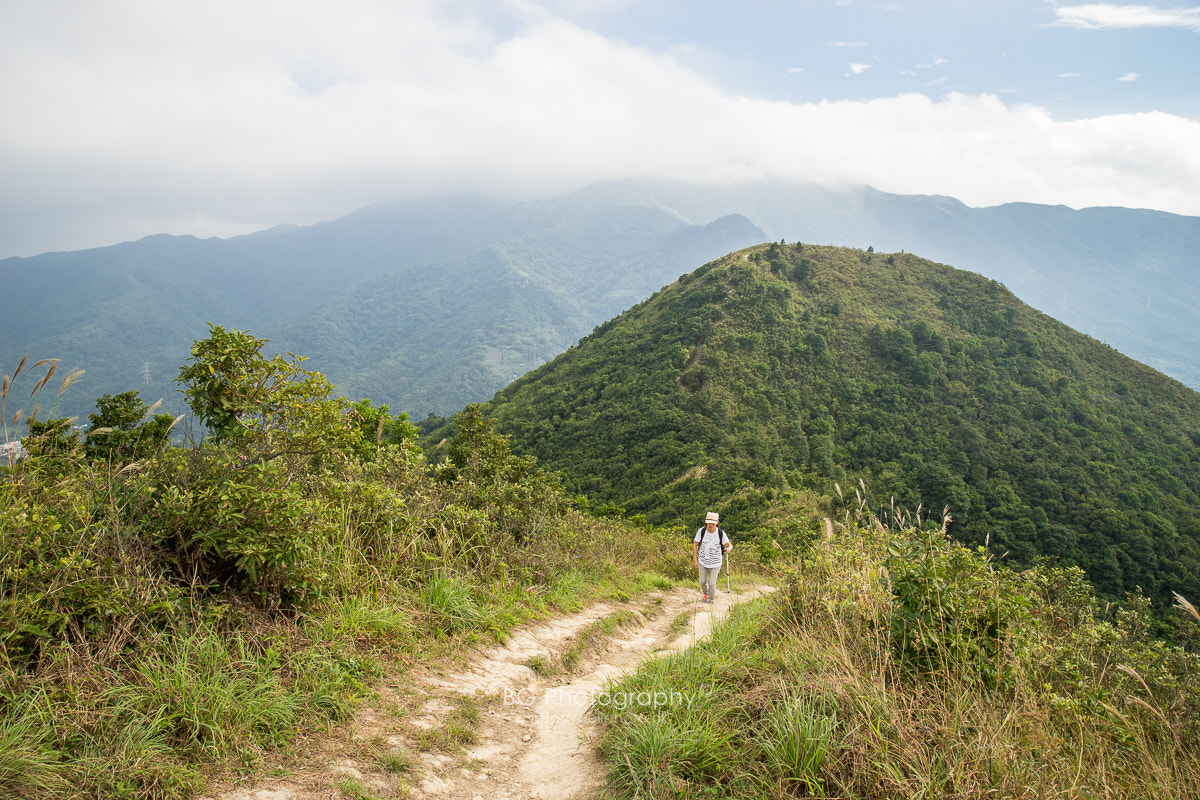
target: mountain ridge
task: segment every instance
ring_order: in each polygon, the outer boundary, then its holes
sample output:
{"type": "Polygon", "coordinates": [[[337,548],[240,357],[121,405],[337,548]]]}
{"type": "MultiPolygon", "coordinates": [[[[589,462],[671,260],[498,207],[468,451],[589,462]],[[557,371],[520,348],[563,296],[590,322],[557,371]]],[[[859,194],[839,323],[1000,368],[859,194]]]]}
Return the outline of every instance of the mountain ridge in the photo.
{"type": "MultiPolygon", "coordinates": [[[[159,235],[106,248],[0,261],[0,281],[13,301],[0,325],[0,363],[15,363],[23,354],[57,358],[88,373],[76,391],[92,397],[138,388],[151,400],[164,396],[166,410],[183,411],[170,379],[207,322],[256,331],[283,349],[304,353],[350,395],[371,391],[373,400],[416,415],[454,412],[467,402],[485,400],[514,377],[518,365],[536,365],[564,350],[589,330],[704,262],[750,244],[784,239],[912,252],[998,279],[1032,305],[1194,387],[1200,386],[1200,334],[1191,309],[1200,306],[1200,281],[1193,266],[1200,247],[1200,219],[1130,209],[1070,209],[1021,203],[976,210],[943,195],[904,197],[867,188],[833,189],[797,184],[765,183],[727,188],[644,180],[596,183],[573,193],[513,204],[475,195],[376,204],[324,223],[221,240],[159,235]],[[478,320],[447,313],[435,301],[488,287],[486,252],[503,253],[519,272],[544,276],[552,303],[563,305],[549,328],[531,317],[526,332],[521,310],[472,301],[478,320]],[[363,328],[371,290],[413,280],[412,303],[427,302],[421,316],[406,328],[407,308],[397,305],[385,333],[357,351],[337,331],[363,328]],[[507,369],[494,368],[504,351],[516,347],[507,369]],[[452,362],[435,371],[424,352],[452,362]],[[376,341],[390,340],[395,346],[381,355],[376,341]],[[432,288],[453,277],[449,294],[432,288]]],[[[89,412],[91,402],[66,398],[63,409],[78,416],[89,412]]]]}

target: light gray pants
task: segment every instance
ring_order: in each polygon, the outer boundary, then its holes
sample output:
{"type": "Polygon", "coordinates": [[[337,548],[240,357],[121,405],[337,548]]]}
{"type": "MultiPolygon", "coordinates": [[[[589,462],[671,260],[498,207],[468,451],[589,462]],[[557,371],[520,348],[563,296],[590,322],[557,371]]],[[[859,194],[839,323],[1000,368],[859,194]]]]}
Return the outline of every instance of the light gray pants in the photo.
{"type": "Polygon", "coordinates": [[[720,566],[710,568],[699,564],[698,571],[699,582],[701,592],[707,595],[709,599],[715,599],[717,582],[721,568],[720,566]]]}

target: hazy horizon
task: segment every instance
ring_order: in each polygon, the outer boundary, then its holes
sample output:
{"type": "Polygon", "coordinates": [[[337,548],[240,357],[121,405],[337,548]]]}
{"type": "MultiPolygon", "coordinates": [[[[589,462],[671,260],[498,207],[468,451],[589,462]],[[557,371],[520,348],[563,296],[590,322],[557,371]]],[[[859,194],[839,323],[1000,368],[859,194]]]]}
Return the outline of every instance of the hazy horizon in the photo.
{"type": "Polygon", "coordinates": [[[944,1],[877,4],[849,0],[716,2],[673,0],[513,0],[296,2],[161,4],[108,0],[85,4],[48,0],[35,4],[0,1],[0,100],[7,111],[0,129],[0,257],[103,246],[158,233],[229,237],[285,224],[310,225],[377,202],[474,191],[510,201],[572,191],[599,180],[645,177],[705,182],[775,180],[870,186],[888,193],[947,195],[976,208],[1012,202],[1141,208],[1200,216],[1200,8],[1014,0],[1001,5],[944,1]]]}

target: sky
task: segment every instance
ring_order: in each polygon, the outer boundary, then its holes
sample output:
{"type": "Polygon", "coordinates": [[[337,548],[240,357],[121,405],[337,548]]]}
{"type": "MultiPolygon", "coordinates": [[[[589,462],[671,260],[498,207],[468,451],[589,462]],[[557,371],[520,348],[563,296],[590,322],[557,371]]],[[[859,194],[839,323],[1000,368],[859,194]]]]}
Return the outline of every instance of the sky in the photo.
{"type": "Polygon", "coordinates": [[[1057,0],[341,0],[0,0],[0,257],[102,246],[158,233],[227,237],[286,223],[312,225],[381,201],[473,191],[512,201],[575,190],[597,180],[654,177],[711,183],[770,180],[871,186],[889,193],[949,195],[975,207],[1014,202],[1147,208],[1200,217],[1200,5],[1081,3],[1057,0]]]}

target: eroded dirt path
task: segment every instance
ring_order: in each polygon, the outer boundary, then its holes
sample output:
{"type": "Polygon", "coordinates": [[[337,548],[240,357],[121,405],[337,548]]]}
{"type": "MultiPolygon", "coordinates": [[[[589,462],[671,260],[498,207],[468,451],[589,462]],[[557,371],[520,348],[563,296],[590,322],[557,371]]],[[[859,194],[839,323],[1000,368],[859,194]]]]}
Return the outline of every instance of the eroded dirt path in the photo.
{"type": "Polygon", "coordinates": [[[586,711],[607,682],[635,669],[641,660],[654,654],[685,649],[703,638],[732,605],[768,592],[768,587],[755,587],[732,594],[722,593],[714,605],[698,604],[696,591],[680,588],[654,593],[623,603],[600,603],[576,613],[523,627],[513,632],[506,644],[466,654],[467,668],[442,674],[417,668],[402,678],[385,681],[377,702],[363,708],[338,740],[325,741],[306,765],[298,765],[279,778],[209,796],[206,800],[325,800],[347,798],[495,799],[592,798],[603,784],[604,770],[594,744],[600,729],[586,711]]]}

